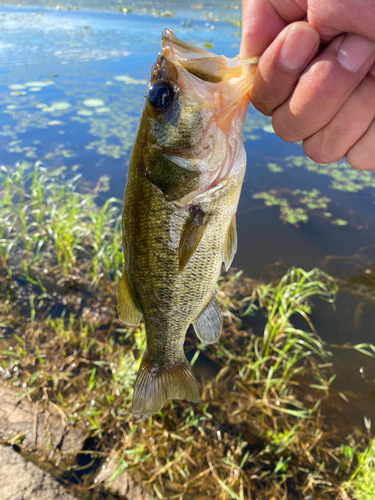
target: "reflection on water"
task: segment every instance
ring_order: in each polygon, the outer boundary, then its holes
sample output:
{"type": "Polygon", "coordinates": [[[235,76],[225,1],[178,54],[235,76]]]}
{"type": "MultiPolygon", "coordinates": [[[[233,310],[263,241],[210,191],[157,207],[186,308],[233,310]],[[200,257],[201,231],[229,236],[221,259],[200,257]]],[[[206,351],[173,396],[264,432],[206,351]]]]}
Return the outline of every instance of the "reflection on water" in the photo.
{"type": "MultiPolygon", "coordinates": [[[[197,1],[185,0],[60,0],[23,0],[21,6],[34,6],[73,10],[86,9],[97,11],[110,11],[128,15],[131,13],[145,13],[160,17],[187,17],[189,20],[206,18],[209,19],[231,19],[240,20],[241,12],[241,0],[201,0],[197,1]]],[[[10,5],[20,5],[19,0],[5,0],[4,3],[10,5]]]]}
{"type": "MultiPolygon", "coordinates": [[[[107,2],[95,1],[60,2],[63,10],[45,9],[57,3],[47,0],[38,2],[38,8],[0,7],[1,50],[0,67],[0,131],[1,163],[10,165],[22,160],[31,162],[40,161],[48,168],[64,166],[81,173],[86,180],[97,181],[103,174],[110,177],[109,195],[122,199],[131,148],[137,126],[149,69],[159,49],[162,29],[169,26],[184,40],[232,57],[239,53],[240,33],[236,21],[240,18],[239,1],[218,3],[205,0],[194,6],[186,2],[107,2]],[[118,12],[126,8],[133,11],[125,15],[118,12]],[[84,8],[107,10],[100,13],[84,8]],[[80,8],[68,10],[67,6],[80,8]]],[[[360,295],[358,286],[348,286],[347,277],[365,276],[372,259],[363,262],[359,250],[375,243],[374,225],[375,173],[357,172],[342,164],[322,167],[304,157],[301,145],[283,143],[272,131],[269,119],[250,109],[246,120],[244,134],[248,158],[248,166],[238,213],[239,250],[233,265],[258,278],[266,267],[277,262],[282,271],[294,265],[309,269],[319,265],[345,282],[335,310],[320,304],[315,311],[313,321],[323,339],[336,344],[372,342],[375,313],[372,297],[373,283],[363,282],[360,295]],[[349,261],[341,256],[353,256],[349,261]]],[[[338,385],[341,389],[350,379],[352,391],[362,395],[362,401],[366,400],[368,388],[359,371],[364,362],[359,354],[348,359],[337,351],[336,366],[343,362],[350,367],[340,375],[338,385]]],[[[373,376],[373,364],[366,358],[368,377],[373,376]]]]}

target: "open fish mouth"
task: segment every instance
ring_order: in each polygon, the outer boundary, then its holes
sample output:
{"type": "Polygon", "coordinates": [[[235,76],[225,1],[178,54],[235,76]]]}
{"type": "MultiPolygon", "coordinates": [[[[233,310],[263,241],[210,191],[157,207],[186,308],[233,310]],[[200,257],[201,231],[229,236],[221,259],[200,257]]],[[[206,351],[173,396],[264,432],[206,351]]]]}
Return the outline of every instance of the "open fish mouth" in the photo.
{"type": "Polygon", "coordinates": [[[171,62],[177,62],[192,74],[206,82],[217,83],[235,77],[240,77],[242,73],[242,65],[239,60],[229,59],[224,56],[213,54],[205,50],[178,39],[170,29],[164,29],[162,36],[162,54],[171,62]]]}

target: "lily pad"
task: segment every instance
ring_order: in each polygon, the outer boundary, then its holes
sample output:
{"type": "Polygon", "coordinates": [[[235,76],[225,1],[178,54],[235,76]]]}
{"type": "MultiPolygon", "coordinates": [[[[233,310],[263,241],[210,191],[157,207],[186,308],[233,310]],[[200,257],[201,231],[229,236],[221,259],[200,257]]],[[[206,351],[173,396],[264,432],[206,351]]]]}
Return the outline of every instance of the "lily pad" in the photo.
{"type": "Polygon", "coordinates": [[[144,85],[147,84],[147,80],[146,79],[138,80],[140,79],[135,79],[132,77],[128,75],[121,75],[114,77],[114,80],[124,82],[122,83],[129,84],[140,84],[144,85]]]}
{"type": "Polygon", "coordinates": [[[29,91],[33,92],[37,92],[43,89],[40,87],[31,87],[33,88],[29,88],[29,91]]]}
{"type": "Polygon", "coordinates": [[[66,110],[71,107],[71,104],[67,102],[63,102],[63,101],[61,102],[56,102],[52,104],[52,106],[54,109],[55,110],[60,110],[58,111],[66,110]]]}
{"type": "Polygon", "coordinates": [[[12,85],[8,85],[8,88],[12,90],[20,90],[25,89],[25,85],[21,84],[10,84],[12,85]]]}
{"type": "Polygon", "coordinates": [[[60,125],[64,123],[58,120],[52,120],[48,122],[48,125],[60,125]]]}
{"type": "Polygon", "coordinates": [[[264,126],[263,127],[263,131],[269,133],[275,133],[274,129],[273,128],[272,124],[268,124],[264,126]]]}
{"type": "Polygon", "coordinates": [[[63,111],[64,111],[70,108],[71,106],[71,104],[67,102],[61,101],[62,102],[58,102],[52,103],[52,105],[48,107],[43,107],[42,110],[44,112],[63,111]]]}
{"type": "Polygon", "coordinates": [[[50,85],[54,85],[54,82],[52,81],[32,81],[30,82],[26,82],[24,85],[24,86],[29,87],[37,87],[37,88],[41,87],[45,87],[50,85]]]}
{"type": "Polygon", "coordinates": [[[28,92],[22,91],[14,91],[9,95],[13,96],[17,96],[24,95],[28,92]]]}
{"type": "Polygon", "coordinates": [[[83,104],[88,107],[100,107],[104,106],[105,102],[101,99],[91,98],[92,99],[88,99],[84,100],[83,104]]]}
{"type": "Polygon", "coordinates": [[[93,111],[87,110],[81,110],[76,113],[79,115],[85,116],[89,116],[93,115],[93,111]]]}
{"type": "Polygon", "coordinates": [[[98,113],[106,113],[110,111],[110,108],[108,107],[102,106],[104,107],[100,107],[95,110],[97,114],[98,113]]]}

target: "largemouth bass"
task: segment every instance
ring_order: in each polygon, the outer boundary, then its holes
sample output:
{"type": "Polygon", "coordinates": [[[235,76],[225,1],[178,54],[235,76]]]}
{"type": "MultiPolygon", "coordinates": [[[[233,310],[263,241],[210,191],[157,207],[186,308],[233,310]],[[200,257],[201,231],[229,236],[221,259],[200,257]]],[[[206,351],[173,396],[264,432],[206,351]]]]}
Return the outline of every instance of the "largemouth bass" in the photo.
{"type": "Polygon", "coordinates": [[[133,393],[133,412],[136,417],[145,418],[161,410],[168,399],[181,399],[196,402],[200,399],[197,383],[185,356],[183,346],[188,327],[192,323],[201,343],[208,344],[218,341],[222,328],[221,309],[215,297],[215,286],[221,271],[222,262],[229,269],[237,248],[237,240],[235,216],[246,166],[246,156],[242,138],[242,128],[249,102],[249,92],[252,86],[256,65],[250,62],[218,56],[177,39],[169,29],[162,34],[162,49],[151,69],[140,124],[132,153],[123,206],[123,226],[124,268],[118,296],[118,310],[120,319],[128,325],[138,325],[143,315],[146,331],[147,347],[141,363],[133,393]]]}

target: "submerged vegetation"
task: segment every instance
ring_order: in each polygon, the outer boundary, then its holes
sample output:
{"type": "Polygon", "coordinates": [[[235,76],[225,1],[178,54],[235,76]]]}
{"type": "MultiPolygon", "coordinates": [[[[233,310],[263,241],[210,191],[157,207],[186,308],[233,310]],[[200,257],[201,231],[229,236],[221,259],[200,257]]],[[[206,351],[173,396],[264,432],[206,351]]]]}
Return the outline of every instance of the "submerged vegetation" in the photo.
{"type": "MultiPolygon", "coordinates": [[[[302,223],[308,223],[311,214],[320,217],[337,226],[346,226],[350,221],[340,218],[335,218],[332,213],[337,211],[337,203],[329,197],[324,195],[315,187],[309,190],[293,189],[285,187],[279,187],[255,193],[252,198],[264,200],[265,206],[280,206],[280,219],[297,227],[302,223]]],[[[304,169],[311,173],[331,178],[330,189],[350,193],[354,193],[375,188],[375,175],[369,171],[359,171],[354,169],[344,161],[323,165],[318,164],[304,156],[288,156],[281,165],[271,161],[267,165],[270,172],[278,174],[285,173],[286,169],[295,167],[304,169]]],[[[366,227],[355,220],[354,225],[359,228],[366,227]]],[[[347,213],[348,218],[356,213],[350,209],[347,213]]]]}
{"type": "Polygon", "coordinates": [[[336,190],[348,192],[356,192],[370,188],[375,188],[375,175],[370,171],[363,171],[354,169],[344,161],[322,165],[318,164],[306,157],[302,156],[290,156],[285,159],[287,167],[302,167],[311,172],[330,177],[332,179],[330,187],[336,190]]]}
{"type": "MultiPolygon", "coordinates": [[[[319,270],[290,269],[280,280],[264,284],[237,274],[226,274],[220,280],[217,291],[224,314],[224,330],[219,343],[205,347],[189,332],[185,348],[201,383],[201,402],[195,405],[182,401],[169,402],[161,412],[147,421],[135,421],[131,411],[133,385],[145,345],[143,328],[126,328],[118,322],[116,311],[117,284],[122,266],[119,200],[101,198],[108,181],[105,177],[95,186],[85,184],[78,176],[71,177],[62,170],[48,171],[37,164],[33,167],[27,164],[1,169],[0,190],[0,371],[1,377],[27,397],[41,405],[51,402],[65,414],[69,425],[82,425],[90,436],[82,453],[89,458],[85,465],[74,463],[65,478],[80,477],[80,491],[93,487],[106,489],[125,471],[131,471],[154,498],[213,498],[243,500],[318,498],[345,499],[354,497],[364,500],[373,498],[374,448],[371,433],[355,435],[345,447],[321,410],[321,402],[328,396],[334,376],[329,349],[316,333],[310,319],[312,297],[318,297],[333,303],[337,291],[336,280],[319,270]],[[255,335],[253,326],[263,324],[262,335],[255,335]],[[108,475],[98,473],[107,467],[108,475]]],[[[44,452],[44,458],[57,463],[68,453],[52,447],[44,452]]],[[[20,433],[12,441],[22,449],[23,437],[20,433]]],[[[371,347],[361,345],[361,351],[371,353],[371,347]]]]}
{"type": "MultiPolygon", "coordinates": [[[[310,191],[297,189],[297,190],[286,189],[270,189],[269,191],[257,193],[253,195],[253,199],[263,199],[266,206],[280,206],[280,217],[285,223],[289,223],[298,227],[299,222],[306,223],[310,219],[308,214],[314,211],[322,217],[330,221],[333,225],[343,226],[347,224],[347,221],[340,219],[333,219],[332,214],[328,210],[328,205],[332,199],[322,195],[320,191],[314,188],[310,191]]],[[[277,172],[274,166],[272,171],[277,172]]]]}

